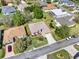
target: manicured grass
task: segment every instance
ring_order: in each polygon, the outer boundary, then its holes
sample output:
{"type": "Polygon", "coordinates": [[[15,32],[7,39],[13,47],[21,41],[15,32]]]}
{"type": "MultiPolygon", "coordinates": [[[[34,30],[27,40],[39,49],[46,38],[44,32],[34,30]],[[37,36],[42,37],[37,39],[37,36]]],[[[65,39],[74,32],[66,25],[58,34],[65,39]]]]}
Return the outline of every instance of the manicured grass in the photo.
{"type": "Polygon", "coordinates": [[[70,35],[78,35],[79,33],[79,24],[74,25],[76,26],[70,28],[70,35]]]}
{"type": "Polygon", "coordinates": [[[47,44],[48,42],[46,38],[40,37],[32,37],[32,44],[35,48],[43,46],[47,44]]]}
{"type": "Polygon", "coordinates": [[[67,51],[63,50],[60,50],[60,51],[50,54],[47,56],[47,59],[71,59],[70,56],[67,51]]]}
{"type": "Polygon", "coordinates": [[[75,44],[74,46],[79,52],[79,45],[75,44]]]}
{"type": "Polygon", "coordinates": [[[0,59],[2,59],[5,55],[5,53],[4,49],[0,49],[0,59]]]}
{"type": "Polygon", "coordinates": [[[56,41],[62,40],[62,38],[58,37],[55,33],[55,29],[51,29],[52,34],[56,41]]]}

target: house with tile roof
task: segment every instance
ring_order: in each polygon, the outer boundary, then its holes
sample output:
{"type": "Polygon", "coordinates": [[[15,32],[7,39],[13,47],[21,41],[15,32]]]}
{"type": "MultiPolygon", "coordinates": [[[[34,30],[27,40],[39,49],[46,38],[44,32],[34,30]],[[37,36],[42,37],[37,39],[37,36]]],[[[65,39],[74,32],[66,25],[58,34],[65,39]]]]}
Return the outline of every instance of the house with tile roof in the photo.
{"type": "Polygon", "coordinates": [[[43,11],[47,12],[57,8],[55,4],[53,3],[48,3],[45,7],[41,7],[43,8],[43,11]]]}
{"type": "Polygon", "coordinates": [[[26,33],[25,28],[24,26],[18,26],[20,27],[15,27],[8,29],[4,31],[3,44],[5,45],[11,43],[13,43],[13,41],[16,41],[16,38],[21,38],[26,37],[26,33]]]}

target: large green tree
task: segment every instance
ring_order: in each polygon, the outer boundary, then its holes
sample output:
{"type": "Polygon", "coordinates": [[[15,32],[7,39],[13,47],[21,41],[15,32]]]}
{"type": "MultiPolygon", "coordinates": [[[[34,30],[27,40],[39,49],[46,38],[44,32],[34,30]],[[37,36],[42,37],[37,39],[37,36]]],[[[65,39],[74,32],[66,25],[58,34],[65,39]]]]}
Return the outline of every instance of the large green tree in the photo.
{"type": "Polygon", "coordinates": [[[56,27],[56,28],[55,32],[57,36],[61,37],[62,39],[68,37],[69,35],[69,31],[70,31],[69,27],[68,27],[65,25],[61,27],[56,27]]]}
{"type": "Polygon", "coordinates": [[[41,19],[43,16],[43,12],[39,6],[35,5],[34,6],[34,11],[33,9],[34,13],[34,17],[38,19],[41,19]]]}
{"type": "Polygon", "coordinates": [[[25,17],[19,12],[21,11],[17,11],[14,15],[13,13],[12,22],[13,20],[13,25],[18,26],[23,25],[25,22],[25,17]]]}

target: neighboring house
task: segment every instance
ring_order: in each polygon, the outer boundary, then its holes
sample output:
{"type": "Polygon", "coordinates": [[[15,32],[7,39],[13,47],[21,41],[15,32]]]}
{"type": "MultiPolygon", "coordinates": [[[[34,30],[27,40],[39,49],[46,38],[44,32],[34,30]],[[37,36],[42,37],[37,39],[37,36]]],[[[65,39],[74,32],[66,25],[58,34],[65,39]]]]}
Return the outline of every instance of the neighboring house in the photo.
{"type": "Polygon", "coordinates": [[[42,7],[45,12],[47,12],[57,8],[55,4],[50,3],[48,4],[44,7],[42,7]]]}
{"type": "Polygon", "coordinates": [[[72,14],[70,14],[64,10],[60,9],[55,9],[51,10],[51,12],[52,16],[53,15],[57,18],[67,16],[67,15],[70,16],[72,14]]]}
{"type": "Polygon", "coordinates": [[[10,15],[8,14],[12,13],[16,11],[15,7],[7,6],[3,6],[2,9],[2,13],[5,15],[10,15]]]}
{"type": "Polygon", "coordinates": [[[50,33],[50,30],[47,25],[43,22],[39,22],[35,23],[32,23],[28,25],[31,32],[31,35],[36,35],[40,34],[44,35],[50,33]]]}
{"type": "MultiPolygon", "coordinates": [[[[52,15],[55,16],[56,19],[56,23],[58,23],[61,24],[59,25],[60,26],[60,25],[67,25],[68,27],[71,27],[75,25],[75,22],[73,20],[74,19],[74,16],[73,15],[61,9],[54,9],[50,12],[52,16],[52,15]]],[[[58,26],[58,25],[57,26],[58,26]]]]}
{"type": "Polygon", "coordinates": [[[4,31],[3,44],[6,45],[14,42],[15,40],[16,42],[16,38],[21,38],[26,37],[26,32],[24,26],[21,26],[12,28],[9,29],[4,31]]]}
{"type": "Polygon", "coordinates": [[[62,25],[68,25],[66,26],[71,27],[75,25],[75,22],[73,21],[74,17],[72,16],[66,16],[64,17],[56,18],[56,21],[60,23],[62,25]]]}
{"type": "Polygon", "coordinates": [[[27,5],[25,1],[21,1],[21,2],[18,6],[18,10],[20,11],[24,11],[24,8],[28,6],[27,5]]]}

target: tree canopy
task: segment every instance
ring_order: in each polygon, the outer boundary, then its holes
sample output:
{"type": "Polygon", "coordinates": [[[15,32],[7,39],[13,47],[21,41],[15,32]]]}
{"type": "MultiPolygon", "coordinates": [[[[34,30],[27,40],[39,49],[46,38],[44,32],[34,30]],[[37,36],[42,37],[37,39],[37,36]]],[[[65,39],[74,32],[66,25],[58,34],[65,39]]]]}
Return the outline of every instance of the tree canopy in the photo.
{"type": "Polygon", "coordinates": [[[12,18],[13,24],[13,25],[18,26],[23,25],[25,22],[25,17],[19,12],[21,11],[16,11],[15,15],[14,13],[12,18]]]}
{"type": "Polygon", "coordinates": [[[35,5],[34,6],[34,11],[33,9],[34,13],[34,17],[38,19],[41,19],[43,16],[43,12],[39,6],[35,5]]]}
{"type": "Polygon", "coordinates": [[[69,36],[69,31],[70,31],[69,27],[68,27],[65,25],[61,27],[56,27],[55,34],[56,32],[56,36],[57,35],[63,39],[64,38],[65,38],[69,36]]]}

